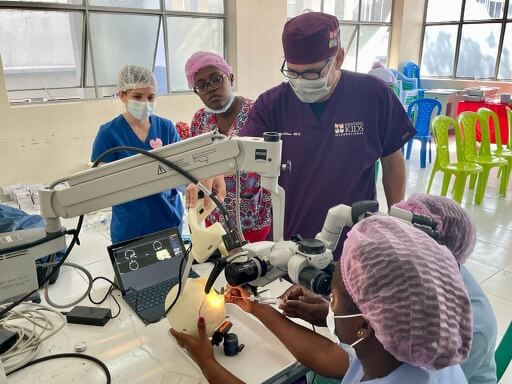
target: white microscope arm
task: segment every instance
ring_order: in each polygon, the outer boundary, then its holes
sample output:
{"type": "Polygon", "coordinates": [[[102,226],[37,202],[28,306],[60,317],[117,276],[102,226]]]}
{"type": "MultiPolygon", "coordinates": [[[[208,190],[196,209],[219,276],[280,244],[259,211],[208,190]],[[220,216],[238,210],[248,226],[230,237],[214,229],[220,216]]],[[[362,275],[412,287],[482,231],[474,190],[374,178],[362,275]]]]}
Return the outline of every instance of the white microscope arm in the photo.
{"type": "MultiPolygon", "coordinates": [[[[0,302],[38,287],[34,265],[35,260],[66,248],[64,230],[60,223],[60,218],[70,218],[129,201],[158,193],[164,190],[184,185],[190,182],[186,177],[169,168],[159,161],[141,154],[132,156],[75,174],[63,180],[52,188],[44,188],[39,191],[41,213],[46,222],[46,229],[29,230],[0,234],[0,302]]],[[[271,192],[273,209],[273,234],[275,241],[283,240],[284,200],[284,190],[278,186],[278,178],[282,169],[287,169],[281,163],[282,142],[278,133],[265,133],[263,138],[243,137],[226,137],[217,133],[211,132],[193,138],[152,150],[151,152],[173,163],[200,180],[219,175],[230,174],[238,170],[256,172],[261,176],[261,186],[271,192]]]]}

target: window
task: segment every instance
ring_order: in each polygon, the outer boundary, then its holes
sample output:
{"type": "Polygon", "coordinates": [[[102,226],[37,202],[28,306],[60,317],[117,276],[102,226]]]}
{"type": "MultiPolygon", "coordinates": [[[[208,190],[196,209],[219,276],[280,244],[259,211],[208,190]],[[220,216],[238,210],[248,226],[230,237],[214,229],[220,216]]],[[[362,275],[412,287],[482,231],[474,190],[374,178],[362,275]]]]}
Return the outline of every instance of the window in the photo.
{"type": "Polygon", "coordinates": [[[496,80],[512,80],[512,0],[427,0],[425,18],[421,62],[422,74],[435,77],[460,78],[474,78],[496,80]]]}
{"type": "Polygon", "coordinates": [[[126,64],[139,64],[152,69],[157,79],[159,94],[188,90],[184,70],[185,61],[196,50],[209,50],[224,55],[225,45],[225,15],[224,0],[31,0],[38,3],[27,8],[27,1],[10,1],[8,6],[0,9],[0,51],[8,96],[11,102],[34,102],[111,97],[115,95],[118,71],[126,64]]]}
{"type": "Polygon", "coordinates": [[[341,44],[345,51],[345,60],[342,68],[362,72],[368,72],[375,61],[387,63],[391,31],[391,21],[393,0],[316,0],[288,0],[287,17],[293,17],[307,11],[322,11],[337,16],[340,21],[341,44]]]}

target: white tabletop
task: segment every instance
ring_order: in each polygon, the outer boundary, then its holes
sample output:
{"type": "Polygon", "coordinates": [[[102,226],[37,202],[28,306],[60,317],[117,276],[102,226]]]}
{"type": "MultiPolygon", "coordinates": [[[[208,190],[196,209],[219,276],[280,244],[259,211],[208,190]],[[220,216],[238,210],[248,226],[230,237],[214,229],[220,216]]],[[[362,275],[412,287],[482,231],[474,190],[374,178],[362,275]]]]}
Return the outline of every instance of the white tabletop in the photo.
{"type": "MultiPolygon", "coordinates": [[[[62,331],[43,344],[38,356],[69,352],[74,352],[75,343],[86,341],[87,349],[84,353],[97,357],[107,365],[112,375],[112,383],[150,384],[157,383],[195,384],[206,382],[199,369],[168,334],[169,324],[166,319],[146,327],[119,296],[122,311],[119,317],[111,320],[103,327],[67,324],[62,331]]],[[[234,325],[231,331],[237,334],[240,342],[245,345],[244,351],[234,357],[227,357],[223,354],[222,345],[215,348],[215,354],[218,361],[230,371],[247,383],[259,383],[297,366],[296,361],[280,341],[252,316],[245,313],[235,306],[227,305],[226,311],[234,325]]],[[[36,365],[9,376],[9,383],[29,384],[42,383],[106,383],[104,373],[94,363],[77,359],[57,359],[36,365]]],[[[269,297],[277,297],[288,287],[290,283],[276,281],[269,285],[269,297]]],[[[208,273],[210,266],[202,265],[194,268],[200,274],[208,273]]],[[[102,306],[112,308],[113,314],[118,310],[110,298],[102,306]]],[[[58,298],[57,292],[62,290],[62,282],[49,291],[58,298]]],[[[93,293],[95,298],[102,297],[106,288],[104,287],[93,293]]],[[[225,282],[221,277],[215,285],[220,288],[225,282]]],[[[320,332],[325,335],[328,333],[324,327],[320,332]]],[[[80,304],[90,305],[87,300],[80,304]]]]}

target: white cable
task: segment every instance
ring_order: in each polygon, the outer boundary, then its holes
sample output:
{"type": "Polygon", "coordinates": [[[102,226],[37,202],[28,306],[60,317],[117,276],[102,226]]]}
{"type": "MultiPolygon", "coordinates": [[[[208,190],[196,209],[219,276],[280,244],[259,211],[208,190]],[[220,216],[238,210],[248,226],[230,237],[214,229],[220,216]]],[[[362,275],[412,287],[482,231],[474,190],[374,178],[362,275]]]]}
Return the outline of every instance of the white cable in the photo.
{"type": "MultiPolygon", "coordinates": [[[[66,322],[65,317],[58,311],[49,307],[37,304],[29,303],[24,303],[23,307],[11,310],[4,318],[0,319],[0,327],[18,333],[18,338],[14,345],[0,356],[1,361],[7,374],[24,365],[36,357],[42,343],[60,331],[65,326],[66,322]],[[44,312],[49,312],[57,316],[58,321],[53,320],[44,312]]],[[[1,309],[5,306],[0,306],[1,309]]]]}
{"type": "Polygon", "coordinates": [[[239,233],[240,239],[244,244],[245,240],[245,239],[242,228],[240,216],[240,203],[241,199],[240,195],[241,191],[240,182],[240,172],[236,170],[235,175],[235,215],[237,228],[239,233]]]}
{"type": "MultiPolygon", "coordinates": [[[[44,285],[44,297],[46,301],[50,306],[61,309],[70,307],[75,305],[79,303],[86,298],[87,298],[93,287],[93,280],[92,276],[88,270],[84,267],[74,263],[66,262],[62,265],[71,267],[79,270],[83,272],[86,276],[88,280],[88,286],[85,292],[78,299],[74,300],[70,303],[62,304],[58,304],[52,301],[49,296],[48,288],[49,282],[44,285]]],[[[50,259],[50,264],[53,263],[53,259],[50,259]]]]}

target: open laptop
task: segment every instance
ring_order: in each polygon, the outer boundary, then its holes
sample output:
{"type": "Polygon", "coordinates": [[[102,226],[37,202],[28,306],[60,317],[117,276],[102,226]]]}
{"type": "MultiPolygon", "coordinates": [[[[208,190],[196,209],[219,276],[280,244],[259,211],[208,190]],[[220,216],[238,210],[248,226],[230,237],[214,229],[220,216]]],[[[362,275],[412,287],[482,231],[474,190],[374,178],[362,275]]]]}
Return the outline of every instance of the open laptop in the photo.
{"type": "MultiPolygon", "coordinates": [[[[178,228],[173,228],[108,246],[107,249],[114,269],[116,280],[123,293],[123,298],[140,318],[146,323],[151,323],[160,320],[165,312],[164,304],[167,294],[173,286],[179,283],[179,270],[180,264],[186,253],[185,247],[178,228]]],[[[199,277],[192,270],[189,277],[199,277]]]]}

